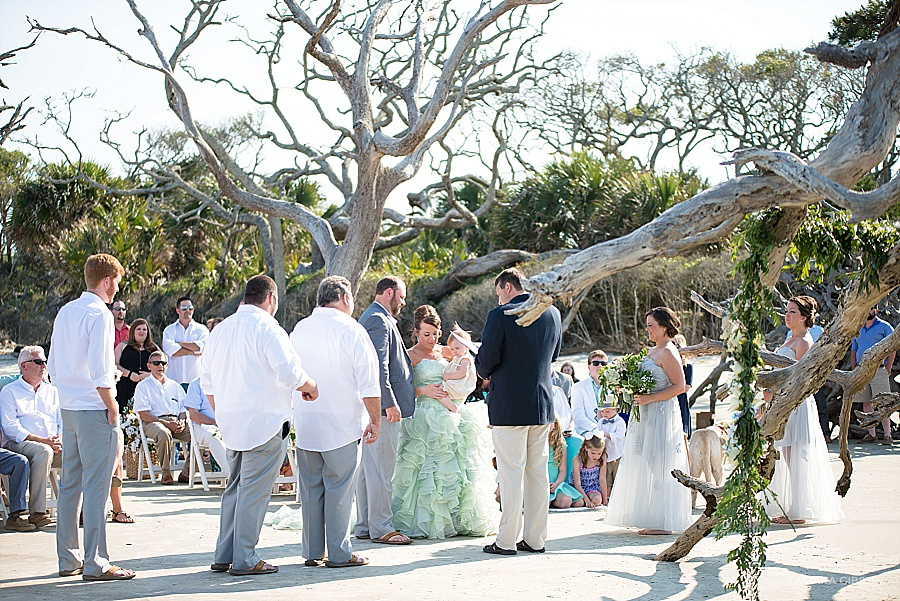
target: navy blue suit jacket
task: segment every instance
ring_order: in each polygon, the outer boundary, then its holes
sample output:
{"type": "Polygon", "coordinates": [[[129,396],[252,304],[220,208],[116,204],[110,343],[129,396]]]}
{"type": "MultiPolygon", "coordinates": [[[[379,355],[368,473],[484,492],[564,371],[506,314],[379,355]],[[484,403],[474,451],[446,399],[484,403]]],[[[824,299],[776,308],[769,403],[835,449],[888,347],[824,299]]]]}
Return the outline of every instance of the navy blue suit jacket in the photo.
{"type": "Polygon", "coordinates": [[[543,425],[552,422],[554,417],[551,375],[552,362],[558,357],[561,346],[561,320],[559,311],[551,305],[531,326],[523,327],[516,324],[516,315],[506,315],[505,311],[516,307],[528,299],[528,294],[522,293],[508,303],[491,310],[486,320],[482,336],[481,346],[475,360],[477,372],[484,378],[490,379],[488,410],[491,424],[497,426],[543,425]]]}

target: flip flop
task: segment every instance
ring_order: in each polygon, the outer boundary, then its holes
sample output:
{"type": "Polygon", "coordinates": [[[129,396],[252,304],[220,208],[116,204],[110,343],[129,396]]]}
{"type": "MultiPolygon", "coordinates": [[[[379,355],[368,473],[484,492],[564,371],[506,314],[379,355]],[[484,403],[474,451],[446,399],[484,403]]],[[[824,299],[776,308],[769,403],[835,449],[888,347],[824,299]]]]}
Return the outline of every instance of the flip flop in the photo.
{"type": "Polygon", "coordinates": [[[305,560],[304,565],[306,567],[318,567],[324,565],[327,561],[327,557],[320,559],[309,559],[305,560]]]}
{"type": "Polygon", "coordinates": [[[368,564],[369,560],[366,558],[355,555],[357,554],[352,554],[350,560],[343,562],[334,562],[326,561],[324,566],[331,568],[337,568],[350,567],[363,566],[368,564]]]}
{"type": "Polygon", "coordinates": [[[375,543],[393,545],[407,545],[413,542],[412,538],[407,537],[398,531],[394,531],[377,538],[371,538],[371,542],[375,543]],[[395,541],[389,540],[397,536],[404,537],[405,540],[395,541]]]}
{"type": "Polygon", "coordinates": [[[232,568],[227,572],[234,576],[239,576],[260,575],[278,573],[279,568],[264,561],[260,560],[252,569],[236,569],[232,568]]]}
{"type": "Polygon", "coordinates": [[[97,576],[86,574],[81,575],[84,581],[102,581],[125,580],[129,580],[134,578],[136,574],[118,566],[110,565],[108,570],[97,576]]]}
{"type": "Polygon", "coordinates": [[[216,572],[228,572],[232,564],[228,563],[214,563],[210,565],[210,570],[216,572]]]}

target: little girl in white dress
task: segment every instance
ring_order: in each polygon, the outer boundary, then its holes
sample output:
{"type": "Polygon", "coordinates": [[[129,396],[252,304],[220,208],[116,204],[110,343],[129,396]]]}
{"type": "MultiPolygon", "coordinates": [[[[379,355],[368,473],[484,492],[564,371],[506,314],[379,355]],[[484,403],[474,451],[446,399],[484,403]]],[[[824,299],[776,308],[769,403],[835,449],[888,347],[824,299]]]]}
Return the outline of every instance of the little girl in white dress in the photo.
{"type": "Polygon", "coordinates": [[[474,345],[468,333],[455,325],[448,338],[448,347],[453,354],[453,358],[449,365],[445,368],[443,376],[443,387],[450,399],[458,405],[464,402],[470,393],[475,389],[476,377],[473,358],[469,351],[474,345]]]}

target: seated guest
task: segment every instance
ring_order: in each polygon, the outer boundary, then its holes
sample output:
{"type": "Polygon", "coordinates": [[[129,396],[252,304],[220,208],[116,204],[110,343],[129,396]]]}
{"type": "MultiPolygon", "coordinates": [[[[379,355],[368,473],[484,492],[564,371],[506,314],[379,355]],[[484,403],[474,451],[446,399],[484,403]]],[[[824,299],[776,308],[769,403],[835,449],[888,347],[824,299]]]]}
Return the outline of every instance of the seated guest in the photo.
{"type": "Polygon", "coordinates": [[[572,389],[571,401],[576,432],[583,438],[590,438],[592,432],[598,429],[597,408],[605,402],[606,391],[599,385],[599,376],[601,369],[608,364],[608,356],[601,350],[594,350],[588,356],[588,364],[590,377],[575,384],[572,389]]]}
{"type": "Polygon", "coordinates": [[[215,419],[215,413],[201,387],[200,378],[190,383],[188,390],[183,402],[183,407],[187,411],[189,419],[198,425],[194,427],[195,443],[208,448],[226,477],[230,477],[230,471],[227,460],[225,447],[222,441],[213,434],[217,431],[217,423],[215,419]]]}
{"type": "Polygon", "coordinates": [[[47,502],[46,487],[51,467],[61,467],[62,449],[61,435],[62,423],[57,388],[46,381],[46,359],[43,348],[39,346],[26,346],[19,352],[18,361],[21,377],[0,391],[0,423],[6,448],[28,458],[30,470],[29,522],[37,527],[45,526],[51,521],[47,513],[47,502]]]}
{"type": "Polygon", "coordinates": [[[562,429],[562,432],[572,432],[574,427],[572,407],[571,409],[568,399],[563,389],[559,386],[553,385],[553,398],[554,414],[562,429]]]}
{"type": "Polygon", "coordinates": [[[30,470],[28,460],[25,456],[11,451],[5,448],[0,448],[0,474],[8,476],[9,488],[9,504],[10,512],[5,527],[10,530],[23,532],[35,530],[36,526],[21,516],[26,510],[25,494],[28,483],[30,470]]]}
{"type": "MultiPolygon", "coordinates": [[[[186,394],[178,382],[166,377],[168,361],[167,356],[161,350],[150,354],[148,365],[151,375],[136,385],[134,400],[134,411],[138,414],[146,437],[155,442],[162,472],[161,484],[168,485],[173,484],[171,466],[174,461],[174,439],[189,443],[190,437],[189,431],[183,419],[182,402],[186,394]]],[[[188,483],[189,461],[185,461],[184,466],[178,478],[179,482],[188,483]]]]}
{"type": "MultiPolygon", "coordinates": [[[[230,478],[230,469],[228,465],[225,447],[221,439],[213,435],[218,429],[214,411],[201,387],[200,377],[190,383],[183,404],[184,409],[186,409],[190,420],[200,426],[193,429],[197,444],[208,448],[225,476],[230,478]]],[[[224,318],[210,318],[205,322],[210,333],[224,318]]]]}

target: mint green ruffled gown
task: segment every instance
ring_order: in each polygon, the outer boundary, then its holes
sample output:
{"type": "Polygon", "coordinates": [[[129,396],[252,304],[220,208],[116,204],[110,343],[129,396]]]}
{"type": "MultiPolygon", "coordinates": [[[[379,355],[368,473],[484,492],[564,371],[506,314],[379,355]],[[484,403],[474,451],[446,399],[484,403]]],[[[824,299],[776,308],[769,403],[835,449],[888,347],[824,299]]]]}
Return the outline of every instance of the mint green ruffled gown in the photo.
{"type": "MultiPolygon", "coordinates": [[[[433,398],[421,396],[416,399],[415,417],[401,421],[395,473],[392,482],[393,496],[392,500],[393,524],[398,531],[415,538],[441,539],[458,535],[485,536],[495,533],[500,516],[494,497],[495,481],[490,461],[493,449],[487,422],[486,407],[481,403],[464,404],[455,400],[460,411],[453,413],[433,398]]],[[[414,384],[418,387],[442,382],[447,361],[424,359],[414,367],[414,384]]]]}

